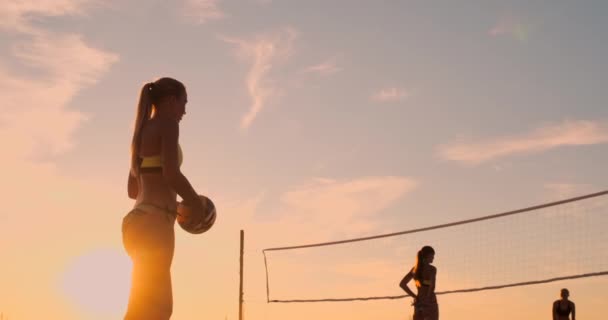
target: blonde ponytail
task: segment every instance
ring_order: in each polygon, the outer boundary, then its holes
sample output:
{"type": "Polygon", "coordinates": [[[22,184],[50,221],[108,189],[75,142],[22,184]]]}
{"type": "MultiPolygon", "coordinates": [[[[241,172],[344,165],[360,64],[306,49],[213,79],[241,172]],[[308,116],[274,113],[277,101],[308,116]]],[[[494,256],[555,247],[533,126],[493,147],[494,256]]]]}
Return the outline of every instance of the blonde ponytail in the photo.
{"type": "Polygon", "coordinates": [[[153,103],[152,92],[154,89],[154,82],[151,82],[144,85],[141,90],[140,95],[139,102],[137,106],[136,118],[134,127],[134,131],[131,146],[131,174],[136,177],[139,175],[139,171],[140,159],[139,155],[141,140],[141,133],[145,124],[150,117],[153,103]]]}

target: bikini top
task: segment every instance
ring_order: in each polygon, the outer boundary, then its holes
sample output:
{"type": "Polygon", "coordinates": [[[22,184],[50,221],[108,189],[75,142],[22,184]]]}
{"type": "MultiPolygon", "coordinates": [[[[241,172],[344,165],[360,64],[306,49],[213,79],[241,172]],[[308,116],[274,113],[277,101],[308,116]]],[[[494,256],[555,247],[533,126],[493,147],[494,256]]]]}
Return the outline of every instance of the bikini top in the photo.
{"type": "MultiPolygon", "coordinates": [[[[140,157],[142,160],[140,166],[140,172],[162,172],[162,167],[163,165],[161,155],[157,155],[144,157],[140,157]]],[[[182,167],[181,166],[183,161],[183,153],[180,145],[178,143],[178,166],[182,167]]]]}

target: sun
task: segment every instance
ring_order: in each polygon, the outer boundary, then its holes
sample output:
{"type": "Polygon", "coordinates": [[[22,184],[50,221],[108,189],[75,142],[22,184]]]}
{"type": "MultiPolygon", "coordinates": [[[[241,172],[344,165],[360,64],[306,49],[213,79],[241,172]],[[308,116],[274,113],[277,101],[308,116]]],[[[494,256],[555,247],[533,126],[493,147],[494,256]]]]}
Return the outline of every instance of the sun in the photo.
{"type": "Polygon", "coordinates": [[[72,304],[83,312],[98,316],[114,316],[122,315],[126,309],[130,285],[131,267],[131,261],[122,251],[116,248],[105,248],[93,250],[76,257],[69,262],[61,279],[61,290],[72,304]]]}

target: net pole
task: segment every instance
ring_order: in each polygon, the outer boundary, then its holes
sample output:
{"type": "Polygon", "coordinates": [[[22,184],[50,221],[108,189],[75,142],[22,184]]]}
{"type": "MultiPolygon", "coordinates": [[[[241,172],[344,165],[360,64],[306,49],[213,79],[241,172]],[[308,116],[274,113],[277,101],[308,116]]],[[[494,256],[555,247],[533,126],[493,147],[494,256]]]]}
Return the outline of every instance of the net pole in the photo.
{"type": "Polygon", "coordinates": [[[266,286],[267,302],[270,302],[269,293],[269,282],[268,271],[268,267],[266,253],[264,250],[262,251],[264,259],[264,263],[266,279],[266,286]]]}
{"type": "Polygon", "coordinates": [[[244,252],[244,230],[240,230],[240,256],[239,287],[239,320],[243,320],[243,295],[244,297],[243,290],[243,274],[244,252]]]}

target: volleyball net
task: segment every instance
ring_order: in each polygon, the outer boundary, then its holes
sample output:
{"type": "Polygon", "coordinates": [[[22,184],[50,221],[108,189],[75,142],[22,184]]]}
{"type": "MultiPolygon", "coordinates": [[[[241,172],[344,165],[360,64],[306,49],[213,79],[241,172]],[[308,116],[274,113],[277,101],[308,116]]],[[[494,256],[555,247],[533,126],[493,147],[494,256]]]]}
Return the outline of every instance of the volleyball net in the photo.
{"type": "Polygon", "coordinates": [[[346,240],[269,248],[263,250],[266,273],[267,302],[272,303],[305,302],[323,302],[394,299],[407,297],[397,285],[413,265],[417,251],[424,245],[432,245],[436,250],[435,264],[438,268],[437,283],[437,294],[453,294],[538,284],[570,279],[584,278],[608,275],[608,210],[608,190],[595,193],[481,217],[403,231],[346,240]]]}

